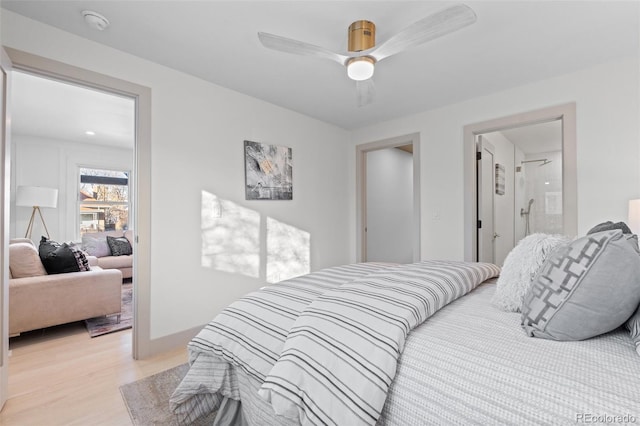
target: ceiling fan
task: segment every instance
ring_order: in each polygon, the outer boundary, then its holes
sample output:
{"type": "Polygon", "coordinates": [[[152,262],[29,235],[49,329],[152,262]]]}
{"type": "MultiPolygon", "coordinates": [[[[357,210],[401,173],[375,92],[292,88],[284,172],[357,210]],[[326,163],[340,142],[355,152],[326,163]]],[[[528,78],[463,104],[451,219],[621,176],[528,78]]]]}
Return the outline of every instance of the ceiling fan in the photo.
{"type": "Polygon", "coordinates": [[[375,46],[375,25],[372,21],[362,20],[354,22],[348,28],[348,54],[337,53],[322,47],[296,40],[268,33],[258,32],[258,37],[261,43],[267,48],[293,54],[318,57],[334,61],[346,67],[348,77],[356,81],[358,106],[363,106],[372,102],[375,92],[372,77],[377,63],[388,57],[467,26],[476,21],[476,16],[473,10],[464,4],[457,4],[425,17],[409,26],[379,45],[375,46]]]}

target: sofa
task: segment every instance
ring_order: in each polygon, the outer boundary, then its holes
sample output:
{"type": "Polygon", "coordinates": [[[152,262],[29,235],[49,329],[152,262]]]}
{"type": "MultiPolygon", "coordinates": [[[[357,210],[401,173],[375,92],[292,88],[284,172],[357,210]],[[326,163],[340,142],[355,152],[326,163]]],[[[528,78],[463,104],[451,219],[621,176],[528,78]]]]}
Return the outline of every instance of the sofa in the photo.
{"type": "Polygon", "coordinates": [[[9,247],[9,336],[16,336],[23,332],[106,315],[119,315],[121,311],[121,299],[122,273],[116,269],[106,270],[97,265],[97,259],[89,256],[87,260],[89,271],[47,274],[38,254],[38,250],[31,240],[20,238],[11,241],[9,247]]]}
{"type": "Polygon", "coordinates": [[[91,233],[87,233],[83,235],[80,248],[88,254],[97,258],[98,266],[105,270],[110,269],[115,269],[120,270],[124,279],[132,278],[133,272],[133,255],[113,255],[106,238],[107,236],[114,237],[125,237],[131,247],[133,247],[133,230],[127,230],[125,231],[119,230],[117,231],[107,231],[91,233]]]}

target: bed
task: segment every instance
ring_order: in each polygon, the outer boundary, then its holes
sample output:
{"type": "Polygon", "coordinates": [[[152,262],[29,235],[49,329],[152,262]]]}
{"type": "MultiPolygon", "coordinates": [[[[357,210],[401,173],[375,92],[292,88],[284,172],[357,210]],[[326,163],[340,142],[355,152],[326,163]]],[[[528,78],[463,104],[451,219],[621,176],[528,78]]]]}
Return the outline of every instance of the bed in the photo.
{"type": "MultiPolygon", "coordinates": [[[[421,262],[412,265],[360,264],[330,268],[267,287],[246,296],[233,304],[211,322],[189,345],[189,372],[171,397],[170,406],[180,423],[187,424],[217,409],[216,425],[370,424],[387,425],[458,424],[526,425],[640,421],[640,359],[628,332],[621,328],[585,341],[562,342],[528,337],[521,328],[521,314],[501,311],[491,304],[499,269],[493,265],[461,262],[421,262]],[[426,315],[419,315],[411,332],[400,333],[397,359],[388,369],[390,378],[378,410],[367,406],[374,414],[369,417],[351,408],[351,396],[336,388],[318,389],[308,371],[295,369],[292,362],[283,363],[286,354],[301,349],[289,343],[297,337],[303,348],[313,339],[307,335],[295,336],[300,329],[314,329],[313,334],[322,335],[321,325],[303,322],[312,305],[314,315],[321,310],[317,301],[324,298],[334,302],[334,292],[348,288],[349,297],[355,297],[358,288],[374,289],[379,283],[394,286],[397,281],[414,283],[422,279],[428,282],[426,315]],[[471,277],[470,281],[451,284],[462,276],[471,277]],[[275,305],[282,318],[273,318],[275,305]],[[341,417],[346,410],[354,417],[341,417]],[[298,395],[287,395],[293,387],[298,395]],[[440,272],[444,268],[455,272],[440,272]]],[[[322,346],[306,347],[331,372],[341,370],[343,366],[323,357],[322,346]]],[[[365,401],[374,401],[379,398],[377,386],[367,382],[361,392],[365,401]]],[[[349,386],[361,379],[347,375],[333,380],[345,380],[349,386]]],[[[361,349],[366,361],[377,356],[372,349],[361,349]]],[[[339,301],[341,307],[353,308],[352,302],[339,301]]],[[[378,329],[373,318],[364,322],[378,329]]],[[[340,337],[338,341],[349,341],[354,337],[340,337]]],[[[404,283],[393,291],[405,291],[404,283]]],[[[362,363],[355,367],[365,371],[362,363]]]]}

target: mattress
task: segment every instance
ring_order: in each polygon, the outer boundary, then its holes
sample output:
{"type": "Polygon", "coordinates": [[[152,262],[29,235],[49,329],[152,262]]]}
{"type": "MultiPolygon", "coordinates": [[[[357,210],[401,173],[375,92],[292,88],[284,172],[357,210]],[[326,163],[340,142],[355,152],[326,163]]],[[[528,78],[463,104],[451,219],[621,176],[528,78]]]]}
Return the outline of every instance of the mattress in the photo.
{"type": "MultiPolygon", "coordinates": [[[[602,422],[640,422],[640,359],[627,332],[620,330],[582,342],[559,342],[527,337],[520,326],[520,314],[501,312],[489,303],[496,287],[493,283],[487,283],[442,309],[410,333],[398,363],[396,377],[390,388],[378,425],[470,424],[515,425],[568,424],[602,422]]],[[[206,390],[206,381],[215,376],[224,378],[225,384],[219,393],[210,395],[193,408],[193,416],[204,413],[224,399],[219,411],[218,424],[289,425],[294,423],[274,415],[271,406],[256,394],[262,383],[218,357],[199,354],[182,386],[206,390]]]]}

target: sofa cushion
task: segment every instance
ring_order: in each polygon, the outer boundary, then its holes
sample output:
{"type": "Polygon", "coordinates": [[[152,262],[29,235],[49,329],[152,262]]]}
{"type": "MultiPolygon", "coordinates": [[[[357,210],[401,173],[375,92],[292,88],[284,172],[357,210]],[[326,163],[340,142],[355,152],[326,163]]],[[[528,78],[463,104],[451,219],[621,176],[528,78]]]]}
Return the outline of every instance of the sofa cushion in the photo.
{"type": "Polygon", "coordinates": [[[131,268],[133,265],[133,255],[125,255],[123,256],[110,256],[98,258],[98,264],[101,268],[106,269],[112,269],[131,268]]]}
{"type": "Polygon", "coordinates": [[[48,275],[42,263],[35,246],[30,242],[19,242],[21,243],[9,244],[9,261],[10,273],[12,278],[19,278],[48,275]]]}
{"type": "Polygon", "coordinates": [[[82,236],[82,247],[89,255],[97,257],[111,256],[111,251],[108,244],[105,236],[92,236],[86,234],[82,236]]]}
{"type": "Polygon", "coordinates": [[[116,237],[108,236],[106,237],[112,256],[132,255],[132,248],[130,243],[128,239],[123,236],[121,237],[116,237]]]}
{"type": "Polygon", "coordinates": [[[134,237],[133,230],[126,230],[123,235],[130,243],[133,248],[134,237]]]}

